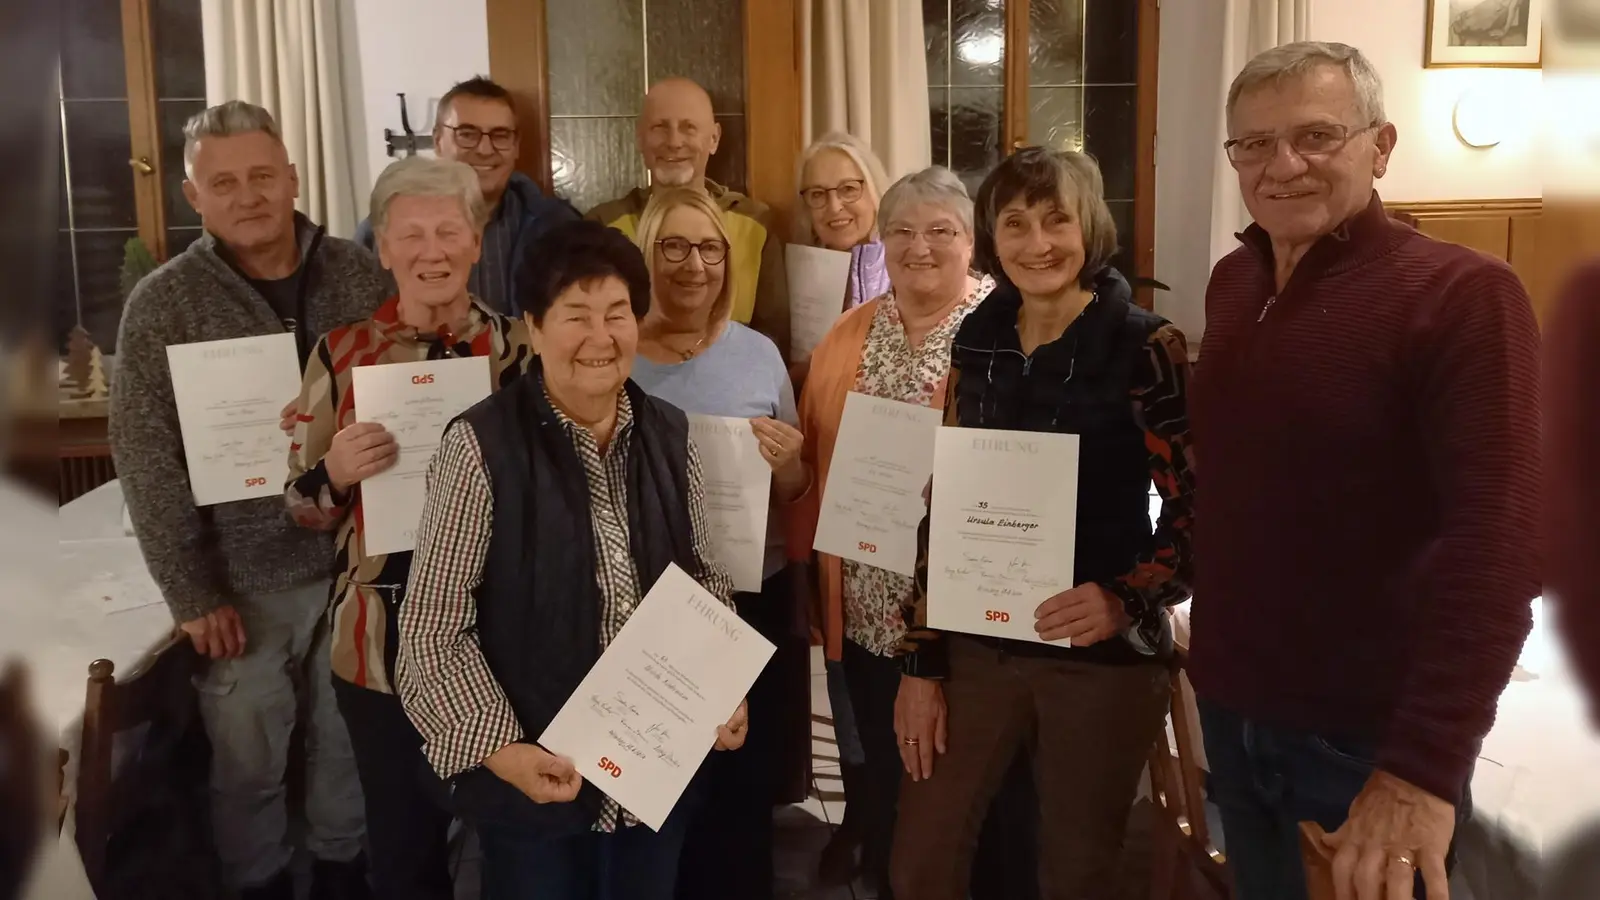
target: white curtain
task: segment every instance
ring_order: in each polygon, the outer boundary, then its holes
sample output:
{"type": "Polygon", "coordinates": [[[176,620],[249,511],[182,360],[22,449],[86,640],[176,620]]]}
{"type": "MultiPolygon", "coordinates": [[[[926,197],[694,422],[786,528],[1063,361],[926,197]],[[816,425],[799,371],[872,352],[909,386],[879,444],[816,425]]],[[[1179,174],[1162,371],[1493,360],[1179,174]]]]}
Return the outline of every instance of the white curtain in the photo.
{"type": "Polygon", "coordinates": [[[931,159],[928,86],[921,0],[801,0],[799,7],[802,47],[802,139],[805,144],[830,131],[845,131],[867,142],[882,162],[891,180],[929,166],[931,159]]]}
{"type": "Polygon", "coordinates": [[[1220,146],[1227,139],[1225,101],[1232,80],[1254,55],[1279,45],[1309,39],[1311,0],[1226,0],[1222,68],[1218,97],[1215,138],[1211,146],[1215,158],[1211,231],[1211,260],[1213,264],[1239,246],[1234,234],[1243,230],[1251,221],[1242,201],[1236,174],[1220,146]]]}
{"type": "Polygon", "coordinates": [[[211,105],[236,98],[263,106],[277,118],[291,161],[296,165],[300,183],[298,209],[339,237],[352,236],[358,217],[340,66],[337,0],[201,0],[207,100],[211,105]]]}

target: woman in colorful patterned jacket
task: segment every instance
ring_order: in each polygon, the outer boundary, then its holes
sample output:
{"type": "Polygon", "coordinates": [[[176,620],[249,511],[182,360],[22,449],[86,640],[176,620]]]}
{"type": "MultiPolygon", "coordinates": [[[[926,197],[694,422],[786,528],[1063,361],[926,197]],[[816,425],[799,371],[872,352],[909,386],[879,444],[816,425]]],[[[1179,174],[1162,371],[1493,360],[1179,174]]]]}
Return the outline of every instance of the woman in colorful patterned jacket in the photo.
{"type": "Polygon", "coordinates": [[[1189,362],[1183,334],[1163,319],[1134,305],[1130,286],[1109,264],[1118,244],[1097,164],[1085,154],[1032,148],[1011,155],[985,181],[977,194],[976,263],[1000,283],[954,334],[943,406],[945,426],[1077,434],[1079,442],[1076,519],[1073,586],[1041,603],[1033,629],[1044,643],[932,631],[926,627],[927,519],[921,529],[916,599],[897,653],[905,674],[895,705],[896,740],[909,777],[901,790],[891,875],[897,896],[931,900],[963,898],[977,826],[1019,747],[1031,756],[1037,789],[1040,898],[1054,900],[1111,894],[1122,840],[1142,769],[1168,709],[1171,630],[1167,608],[1189,597],[1193,480],[1186,407],[1189,362]],[[1153,480],[1164,502],[1153,528],[1147,494],[1153,480]]]}
{"type": "MultiPolygon", "coordinates": [[[[494,390],[508,385],[523,373],[532,354],[526,323],[495,313],[468,291],[468,278],[479,256],[486,211],[475,174],[463,163],[416,157],[392,163],[376,181],[370,210],[380,262],[392,273],[398,289],[370,318],[332,330],[319,341],[306,367],[285,495],[291,515],[303,527],[335,532],[335,580],[332,592],[332,686],[348,729],[365,800],[370,864],[378,898],[452,898],[446,842],[450,820],[443,787],[424,762],[421,737],[407,718],[393,685],[397,612],[411,567],[412,552],[370,554],[365,551],[360,482],[389,468],[397,458],[397,441],[380,423],[358,422],[352,372],[358,367],[472,356],[487,357],[494,390]]],[[[312,687],[326,690],[327,676],[311,672],[312,687]]]]}

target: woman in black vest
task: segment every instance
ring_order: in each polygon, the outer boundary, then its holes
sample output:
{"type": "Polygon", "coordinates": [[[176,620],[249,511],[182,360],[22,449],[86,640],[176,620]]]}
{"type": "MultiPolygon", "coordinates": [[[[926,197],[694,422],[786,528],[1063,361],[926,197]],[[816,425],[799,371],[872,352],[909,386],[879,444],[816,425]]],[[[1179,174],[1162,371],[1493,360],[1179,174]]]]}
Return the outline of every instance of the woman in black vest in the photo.
{"type": "Polygon", "coordinates": [[[1185,406],[1189,364],[1183,334],[1163,319],[1134,305],[1127,281],[1107,264],[1118,245],[1097,165],[1088,155],[1034,148],[1013,154],[985,180],[977,196],[975,264],[998,280],[998,287],[963,323],[953,342],[945,425],[1080,435],[1074,587],[1042,603],[1034,627],[1044,640],[1071,639],[1069,647],[929,631],[925,613],[928,524],[922,526],[916,611],[902,650],[904,672],[895,716],[908,778],[902,789],[892,865],[895,896],[932,900],[963,897],[979,822],[1018,747],[1031,753],[1040,810],[1040,896],[1050,900],[1113,894],[1122,838],[1140,775],[1166,712],[1171,634],[1166,608],[1188,597],[1190,507],[1193,489],[1185,406]],[[1152,529],[1148,493],[1153,480],[1163,498],[1160,519],[1152,529]]]}
{"type": "MultiPolygon", "coordinates": [[[[594,222],[572,222],[543,235],[531,251],[527,294],[519,298],[537,356],[527,375],[469,410],[447,428],[428,475],[429,489],[399,624],[398,689],[434,770],[451,781],[457,812],[477,827],[482,846],[485,896],[510,900],[670,900],[694,786],[659,831],[651,831],[581,778],[571,764],[534,744],[660,575],[674,562],[727,605],[733,580],[710,559],[701,469],[683,411],[648,396],[629,379],[638,340],[638,321],[650,307],[649,277],[641,254],[623,234],[594,222]]],[[[746,710],[742,703],[727,725],[718,727],[717,749],[734,749],[744,741],[746,710]]]]}

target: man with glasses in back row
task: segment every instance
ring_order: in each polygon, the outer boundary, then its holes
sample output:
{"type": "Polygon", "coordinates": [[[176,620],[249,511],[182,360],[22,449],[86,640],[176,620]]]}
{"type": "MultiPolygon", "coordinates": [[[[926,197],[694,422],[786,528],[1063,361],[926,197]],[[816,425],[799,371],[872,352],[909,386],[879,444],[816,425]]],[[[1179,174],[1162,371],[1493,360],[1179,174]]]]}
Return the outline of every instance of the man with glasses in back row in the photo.
{"type": "Polygon", "coordinates": [[[1202,480],[1195,506],[1196,575],[1190,675],[1197,694],[1211,776],[1238,900],[1295,900],[1308,896],[1296,834],[1299,821],[1313,820],[1326,829],[1340,900],[1408,900],[1424,882],[1428,900],[1447,897],[1446,860],[1458,825],[1470,812],[1469,777],[1531,624],[1530,601],[1539,591],[1539,337],[1528,295],[1509,265],[1472,250],[1429,238],[1389,217],[1373,185],[1388,169],[1398,132],[1385,116],[1379,75],[1360,51],[1341,43],[1293,43],[1252,59],[1235,80],[1226,104],[1227,152],[1254,223],[1239,236],[1244,245],[1217,264],[1207,290],[1205,337],[1189,411],[1202,480]]]}
{"type": "MultiPolygon", "coordinates": [[[[562,199],[546,196],[531,178],[515,169],[520,142],[512,96],[506,89],[486,77],[477,76],[452,86],[439,101],[433,135],[437,156],[467,164],[476,172],[490,217],[484,228],[481,259],[473,268],[469,282],[469,292],[495,311],[515,318],[521,313],[516,301],[521,274],[516,270],[534,239],[556,223],[578,219],[578,212],[562,199]]],[[[364,219],[357,227],[355,241],[371,250],[375,248],[371,223],[364,219]]]]}

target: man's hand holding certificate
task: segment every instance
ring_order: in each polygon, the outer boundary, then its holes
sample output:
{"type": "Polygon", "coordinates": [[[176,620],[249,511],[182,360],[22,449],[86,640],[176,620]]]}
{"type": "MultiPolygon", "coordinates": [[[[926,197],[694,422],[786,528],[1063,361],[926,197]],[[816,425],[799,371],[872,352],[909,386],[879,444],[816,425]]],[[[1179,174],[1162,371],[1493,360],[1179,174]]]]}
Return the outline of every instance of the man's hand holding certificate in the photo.
{"type": "Polygon", "coordinates": [[[660,577],[574,693],[538,739],[541,746],[572,761],[575,770],[648,826],[659,831],[713,745],[731,749],[743,743],[744,697],[776,648],[679,567],[671,566],[660,577]]]}
{"type": "Polygon", "coordinates": [[[1079,438],[1075,435],[941,427],[936,440],[930,527],[928,586],[928,626],[940,629],[1044,643],[1036,627],[1036,613],[1044,602],[1072,588],[1075,539],[1079,438]]]}
{"type": "Polygon", "coordinates": [[[941,411],[852,392],[847,395],[836,444],[824,490],[814,545],[814,550],[907,575],[914,573],[917,549],[917,533],[925,507],[922,494],[934,466],[933,440],[942,416],[941,411]]]}

